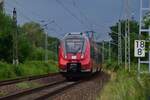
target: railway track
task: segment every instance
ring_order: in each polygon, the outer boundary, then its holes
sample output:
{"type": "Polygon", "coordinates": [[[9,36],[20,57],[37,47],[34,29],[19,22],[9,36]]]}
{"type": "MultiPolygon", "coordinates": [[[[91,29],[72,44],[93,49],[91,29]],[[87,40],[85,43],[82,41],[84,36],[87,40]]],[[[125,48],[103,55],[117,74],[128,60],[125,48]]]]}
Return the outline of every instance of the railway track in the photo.
{"type": "Polygon", "coordinates": [[[36,98],[33,100],[44,100],[49,98],[64,91],[65,90],[66,90],[84,81],[79,81],[77,82],[71,82],[65,83],[65,85],[64,86],[57,89],[53,91],[46,93],[46,94],[36,98]]]}
{"type": "Polygon", "coordinates": [[[81,83],[86,82],[98,76],[96,75],[94,75],[94,76],[87,79],[75,81],[67,81],[66,79],[62,78],[58,78],[48,83],[41,86],[35,88],[29,89],[26,90],[13,93],[12,94],[1,97],[0,96],[0,100],[41,100],[50,99],[56,96],[56,98],[58,94],[59,96],[59,93],[63,93],[63,91],[64,91],[71,88],[72,87],[76,85],[81,83]]]}
{"type": "Polygon", "coordinates": [[[0,98],[0,100],[43,100],[50,97],[63,91],[77,84],[81,83],[81,81],[73,82],[69,82],[66,80],[58,80],[60,81],[52,82],[47,84],[33,89],[29,89],[21,92],[16,93],[3,97],[0,98]]]}
{"type": "Polygon", "coordinates": [[[46,74],[42,75],[32,76],[27,77],[19,78],[8,80],[0,81],[0,86],[8,85],[17,83],[25,81],[29,81],[38,79],[46,77],[59,75],[59,73],[52,73],[50,74],[46,74]]]}

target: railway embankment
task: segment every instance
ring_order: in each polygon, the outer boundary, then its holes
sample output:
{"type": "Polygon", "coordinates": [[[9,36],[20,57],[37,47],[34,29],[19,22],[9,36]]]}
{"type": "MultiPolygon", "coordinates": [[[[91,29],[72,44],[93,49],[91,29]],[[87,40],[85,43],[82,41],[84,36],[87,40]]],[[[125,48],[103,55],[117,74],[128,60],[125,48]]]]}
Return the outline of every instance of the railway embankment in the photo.
{"type": "Polygon", "coordinates": [[[124,66],[117,66],[119,65],[112,63],[114,64],[106,64],[105,69],[107,69],[107,71],[105,71],[111,75],[110,81],[105,85],[103,89],[100,93],[99,95],[101,95],[96,99],[99,100],[149,100],[150,94],[150,75],[148,74],[144,74],[140,76],[140,78],[137,77],[137,69],[136,64],[132,64],[130,72],[124,69],[124,66]]]}

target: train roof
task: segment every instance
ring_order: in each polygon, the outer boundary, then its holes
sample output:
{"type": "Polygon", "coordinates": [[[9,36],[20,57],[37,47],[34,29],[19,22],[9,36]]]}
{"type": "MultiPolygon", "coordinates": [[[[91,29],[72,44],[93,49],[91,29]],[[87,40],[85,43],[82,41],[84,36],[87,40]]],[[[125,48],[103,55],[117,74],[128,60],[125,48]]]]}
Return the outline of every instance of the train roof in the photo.
{"type": "Polygon", "coordinates": [[[86,35],[84,33],[80,32],[69,32],[71,33],[66,33],[66,34],[63,39],[73,37],[86,37],[86,35]]]}
{"type": "Polygon", "coordinates": [[[75,35],[79,35],[80,36],[81,35],[82,37],[83,33],[81,32],[69,32],[71,33],[67,33],[66,36],[75,35]]]}

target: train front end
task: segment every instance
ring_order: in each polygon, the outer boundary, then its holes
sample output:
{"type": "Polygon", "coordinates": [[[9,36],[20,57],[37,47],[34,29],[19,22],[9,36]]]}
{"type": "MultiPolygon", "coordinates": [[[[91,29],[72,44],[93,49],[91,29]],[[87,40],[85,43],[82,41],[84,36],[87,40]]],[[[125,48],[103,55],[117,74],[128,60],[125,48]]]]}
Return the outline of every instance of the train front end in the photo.
{"type": "Polygon", "coordinates": [[[71,33],[67,34],[61,42],[59,46],[59,67],[60,71],[63,75],[71,77],[72,76],[79,76],[83,73],[86,73],[91,71],[90,56],[90,46],[88,38],[83,34],[81,33],[71,33]]]}

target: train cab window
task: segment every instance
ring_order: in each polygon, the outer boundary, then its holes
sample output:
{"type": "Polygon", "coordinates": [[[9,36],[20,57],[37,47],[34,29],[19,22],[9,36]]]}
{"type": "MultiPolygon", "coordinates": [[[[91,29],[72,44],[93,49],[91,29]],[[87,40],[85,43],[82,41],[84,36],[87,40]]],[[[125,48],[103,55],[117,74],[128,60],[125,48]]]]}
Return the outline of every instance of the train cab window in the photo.
{"type": "Polygon", "coordinates": [[[90,52],[92,59],[94,59],[95,55],[94,45],[92,41],[91,46],[91,51],[90,49],[91,53],[90,52]]]}
{"type": "Polygon", "coordinates": [[[84,43],[86,41],[82,38],[67,38],[65,41],[66,54],[67,53],[74,53],[72,54],[81,53],[84,51],[84,43]]]}

